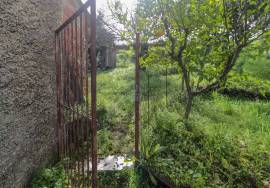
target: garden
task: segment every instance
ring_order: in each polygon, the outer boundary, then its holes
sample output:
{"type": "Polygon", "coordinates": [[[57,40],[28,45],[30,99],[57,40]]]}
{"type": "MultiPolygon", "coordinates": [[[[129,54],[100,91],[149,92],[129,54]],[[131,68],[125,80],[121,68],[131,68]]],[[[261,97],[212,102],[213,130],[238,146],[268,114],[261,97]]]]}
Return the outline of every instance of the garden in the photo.
{"type": "MultiPolygon", "coordinates": [[[[117,51],[117,65],[115,69],[98,70],[97,77],[97,118],[100,125],[97,135],[98,145],[98,156],[125,155],[127,159],[136,162],[135,168],[114,172],[98,172],[98,187],[112,188],[141,187],[139,188],[163,187],[196,188],[211,187],[254,188],[252,187],[266,188],[270,187],[270,51],[270,44],[270,7],[268,1],[239,0],[225,1],[186,1],[164,0],[157,1],[141,0],[137,4],[136,17],[136,31],[141,32],[141,55],[140,59],[141,85],[141,134],[140,157],[134,159],[134,116],[135,54],[132,43],[126,43],[129,49],[117,51]]],[[[61,161],[57,166],[46,167],[37,173],[32,183],[33,187],[63,187],[67,180],[61,161]]],[[[115,19],[126,28],[118,35],[129,42],[134,38],[134,21],[124,9],[120,1],[115,1],[109,5],[115,19]]]]}

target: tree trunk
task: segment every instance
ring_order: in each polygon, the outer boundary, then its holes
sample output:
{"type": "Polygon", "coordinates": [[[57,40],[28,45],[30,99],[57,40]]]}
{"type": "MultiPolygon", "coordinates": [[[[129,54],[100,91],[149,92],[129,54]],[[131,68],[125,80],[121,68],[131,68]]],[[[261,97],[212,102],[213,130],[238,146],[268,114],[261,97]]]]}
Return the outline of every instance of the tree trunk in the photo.
{"type": "Polygon", "coordinates": [[[190,122],[188,122],[192,107],[193,97],[192,93],[187,93],[188,97],[187,95],[187,102],[185,110],[184,119],[184,124],[186,129],[190,131],[192,130],[192,128],[189,123],[190,122]]]}
{"type": "Polygon", "coordinates": [[[185,110],[185,115],[184,116],[186,122],[189,118],[189,117],[192,107],[193,96],[190,94],[188,94],[187,102],[185,110]]]}
{"type": "Polygon", "coordinates": [[[182,81],[181,88],[182,92],[184,92],[185,85],[185,81],[183,75],[182,77],[182,81]]]}

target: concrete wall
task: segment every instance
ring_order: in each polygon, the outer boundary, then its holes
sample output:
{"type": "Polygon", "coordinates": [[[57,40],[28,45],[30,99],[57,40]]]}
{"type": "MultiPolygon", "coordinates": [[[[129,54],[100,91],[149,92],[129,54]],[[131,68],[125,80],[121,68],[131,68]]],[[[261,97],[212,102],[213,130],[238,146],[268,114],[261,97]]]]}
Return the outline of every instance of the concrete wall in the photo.
{"type": "Polygon", "coordinates": [[[35,170],[50,161],[56,154],[56,107],[55,80],[55,70],[53,50],[54,48],[54,30],[59,26],[62,12],[61,1],[55,0],[0,0],[0,187],[7,188],[12,187],[16,188],[25,187],[29,187],[29,182],[35,170]]]}

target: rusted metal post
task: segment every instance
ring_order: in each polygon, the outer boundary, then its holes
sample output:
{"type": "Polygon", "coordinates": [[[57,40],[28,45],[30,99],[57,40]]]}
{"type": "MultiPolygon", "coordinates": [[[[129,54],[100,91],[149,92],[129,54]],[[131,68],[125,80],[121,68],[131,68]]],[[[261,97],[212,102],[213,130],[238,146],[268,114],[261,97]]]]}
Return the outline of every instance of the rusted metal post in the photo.
{"type": "Polygon", "coordinates": [[[63,103],[63,99],[62,82],[62,67],[64,59],[63,55],[64,49],[63,38],[64,36],[62,31],[61,34],[61,44],[60,42],[61,49],[60,47],[61,52],[60,55],[61,53],[59,64],[59,105],[60,109],[59,111],[60,115],[59,119],[60,118],[59,122],[60,124],[60,137],[61,155],[61,159],[65,158],[64,157],[64,124],[63,103]]]}
{"type": "Polygon", "coordinates": [[[148,124],[148,128],[150,125],[150,72],[146,70],[147,74],[147,110],[148,124]]]}
{"type": "MultiPolygon", "coordinates": [[[[83,79],[83,36],[83,28],[82,30],[83,24],[83,20],[82,13],[79,18],[79,23],[80,21],[79,28],[79,32],[80,38],[79,38],[80,58],[80,79],[81,91],[80,91],[83,97],[84,93],[83,88],[84,88],[83,79]]],[[[85,163],[84,165],[85,159],[85,152],[83,147],[81,150],[81,169],[82,178],[83,177],[85,177],[85,169],[84,171],[85,163]]],[[[80,132],[82,137],[81,142],[79,142],[83,144],[84,140],[84,121],[82,121],[81,124],[80,132]]],[[[82,182],[82,187],[84,188],[85,186],[85,181],[82,182]]],[[[82,114],[81,117],[83,118],[82,114]]],[[[82,110],[83,112],[83,109],[82,110]]]]}
{"type": "Polygon", "coordinates": [[[88,22],[89,22],[87,9],[84,13],[85,17],[85,38],[87,42],[85,45],[85,49],[87,49],[85,60],[86,64],[85,73],[86,77],[85,81],[86,87],[86,130],[86,136],[85,140],[87,141],[86,158],[87,166],[87,179],[86,186],[89,187],[90,183],[90,163],[89,144],[88,137],[89,139],[89,130],[91,130],[91,123],[89,120],[89,89],[88,72],[88,68],[90,62],[91,64],[90,56],[88,48],[89,34],[89,26],[88,22]]]}
{"type": "Polygon", "coordinates": [[[56,72],[56,86],[57,102],[57,129],[58,145],[58,156],[61,161],[61,159],[60,138],[60,101],[59,90],[60,86],[59,79],[59,61],[59,37],[58,33],[55,33],[55,48],[54,46],[55,52],[55,56],[56,72]]]}
{"type": "Polygon", "coordinates": [[[168,104],[168,69],[166,66],[166,108],[168,104]]]}
{"type": "Polygon", "coordinates": [[[135,156],[138,160],[139,159],[139,155],[140,135],[140,67],[139,63],[140,55],[140,33],[136,33],[136,43],[135,47],[136,53],[135,72],[135,156]]]}
{"type": "Polygon", "coordinates": [[[90,40],[91,44],[91,72],[91,99],[92,125],[92,187],[95,188],[97,187],[97,137],[96,115],[96,68],[97,70],[96,63],[96,0],[92,0],[91,5],[91,36],[90,40]]]}
{"type": "Polygon", "coordinates": [[[57,91],[57,110],[58,116],[57,114],[58,124],[57,132],[58,136],[58,148],[59,158],[60,160],[63,159],[63,145],[62,140],[63,142],[62,121],[62,115],[61,110],[62,106],[61,101],[61,94],[62,96],[61,89],[61,46],[61,33],[56,33],[55,36],[55,53],[56,69],[56,73],[57,91]]]}

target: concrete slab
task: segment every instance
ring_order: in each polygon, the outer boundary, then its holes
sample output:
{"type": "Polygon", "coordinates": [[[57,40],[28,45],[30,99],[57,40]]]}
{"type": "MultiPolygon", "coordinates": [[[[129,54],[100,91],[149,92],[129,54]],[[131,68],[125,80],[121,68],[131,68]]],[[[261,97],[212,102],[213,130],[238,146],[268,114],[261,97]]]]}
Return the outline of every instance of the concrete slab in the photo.
{"type": "MultiPolygon", "coordinates": [[[[122,156],[118,156],[113,155],[103,158],[99,158],[98,161],[98,171],[119,171],[125,169],[130,169],[134,167],[134,164],[132,160],[127,158],[128,157],[122,156]]],[[[91,162],[90,164],[90,170],[91,168],[91,162]]]]}

